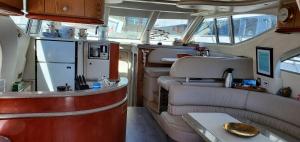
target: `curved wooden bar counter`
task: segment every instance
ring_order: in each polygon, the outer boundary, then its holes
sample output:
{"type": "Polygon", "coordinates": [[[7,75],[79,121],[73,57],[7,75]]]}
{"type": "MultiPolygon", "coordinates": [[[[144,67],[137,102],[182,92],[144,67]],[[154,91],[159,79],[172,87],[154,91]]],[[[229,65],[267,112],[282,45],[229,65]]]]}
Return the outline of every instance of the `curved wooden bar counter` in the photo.
{"type": "Polygon", "coordinates": [[[3,137],[9,138],[11,142],[100,142],[125,142],[126,126],[127,96],[126,96],[128,80],[124,78],[122,78],[119,83],[111,87],[97,90],[92,90],[68,92],[48,92],[24,93],[20,94],[16,93],[7,93],[0,95],[0,141],[6,142],[3,137]]]}

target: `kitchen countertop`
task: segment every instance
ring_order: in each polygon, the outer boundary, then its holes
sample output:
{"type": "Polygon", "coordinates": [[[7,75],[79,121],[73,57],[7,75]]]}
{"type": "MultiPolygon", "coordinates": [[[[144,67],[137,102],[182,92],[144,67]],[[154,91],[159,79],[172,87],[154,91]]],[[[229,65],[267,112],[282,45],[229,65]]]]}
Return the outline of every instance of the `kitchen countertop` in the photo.
{"type": "Polygon", "coordinates": [[[59,97],[68,97],[85,96],[97,94],[107,93],[118,90],[127,86],[128,84],[128,79],[126,78],[120,78],[120,81],[117,83],[109,87],[104,87],[100,89],[96,89],[82,90],[76,91],[58,92],[44,92],[40,91],[36,92],[10,92],[0,93],[0,99],[1,99],[10,98],[8,99],[15,98],[40,98],[59,97]]]}

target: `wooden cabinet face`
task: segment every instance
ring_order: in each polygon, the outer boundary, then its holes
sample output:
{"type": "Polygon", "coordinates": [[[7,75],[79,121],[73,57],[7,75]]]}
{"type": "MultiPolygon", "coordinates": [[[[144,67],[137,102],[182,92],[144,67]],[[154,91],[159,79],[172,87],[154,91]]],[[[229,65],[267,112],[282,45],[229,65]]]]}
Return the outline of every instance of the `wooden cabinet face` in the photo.
{"type": "Polygon", "coordinates": [[[14,7],[15,8],[22,9],[23,7],[23,1],[21,0],[0,0],[0,3],[2,3],[8,6],[14,7]]]}
{"type": "Polygon", "coordinates": [[[104,0],[85,0],[85,16],[90,18],[97,19],[101,19],[103,18],[104,8],[104,0]]]}
{"type": "Polygon", "coordinates": [[[294,3],[285,4],[280,7],[283,7],[288,8],[290,11],[291,15],[290,19],[289,19],[285,22],[280,22],[278,19],[277,32],[285,32],[289,33],[294,32],[300,32],[300,13],[297,5],[295,1],[294,3]]]}
{"type": "Polygon", "coordinates": [[[85,1],[83,0],[45,0],[45,13],[51,15],[56,15],[69,16],[80,17],[84,17],[84,9],[85,1]]]}
{"type": "Polygon", "coordinates": [[[44,13],[45,11],[45,0],[29,0],[28,3],[29,7],[28,11],[30,12],[28,13],[33,13],[37,14],[44,13]]]}

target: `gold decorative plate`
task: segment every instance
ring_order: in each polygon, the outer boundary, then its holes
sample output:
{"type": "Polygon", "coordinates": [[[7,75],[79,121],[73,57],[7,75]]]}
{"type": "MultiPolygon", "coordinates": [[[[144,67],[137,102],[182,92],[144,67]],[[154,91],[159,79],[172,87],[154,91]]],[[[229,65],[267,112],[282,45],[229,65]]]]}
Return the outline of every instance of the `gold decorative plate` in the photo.
{"type": "Polygon", "coordinates": [[[223,127],[226,131],[232,134],[243,137],[253,137],[259,134],[260,133],[258,129],[250,125],[242,123],[225,123],[223,127]]]}

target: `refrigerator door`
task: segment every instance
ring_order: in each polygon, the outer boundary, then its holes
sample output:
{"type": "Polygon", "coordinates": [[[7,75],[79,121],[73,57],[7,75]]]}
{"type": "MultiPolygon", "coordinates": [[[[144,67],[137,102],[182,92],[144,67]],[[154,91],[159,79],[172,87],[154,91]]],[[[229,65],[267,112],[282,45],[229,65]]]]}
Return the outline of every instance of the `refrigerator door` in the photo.
{"type": "Polygon", "coordinates": [[[96,80],[100,79],[105,76],[107,78],[109,78],[109,60],[90,59],[88,59],[86,65],[86,76],[87,80],[96,80]]]}
{"type": "Polygon", "coordinates": [[[37,63],[37,91],[57,91],[57,86],[65,86],[67,83],[71,88],[73,90],[74,90],[75,82],[75,64],[70,64],[52,63],[37,63]]]}
{"type": "Polygon", "coordinates": [[[46,62],[65,63],[75,63],[75,54],[76,46],[75,42],[61,41],[42,40],[36,40],[36,51],[37,61],[40,62],[46,62]]]}

